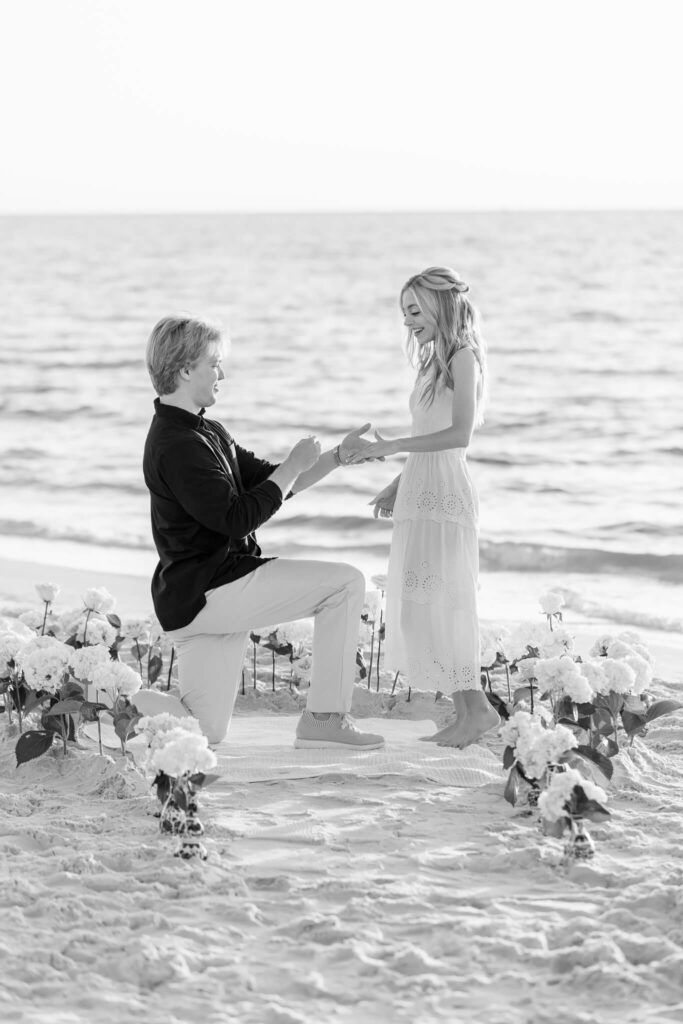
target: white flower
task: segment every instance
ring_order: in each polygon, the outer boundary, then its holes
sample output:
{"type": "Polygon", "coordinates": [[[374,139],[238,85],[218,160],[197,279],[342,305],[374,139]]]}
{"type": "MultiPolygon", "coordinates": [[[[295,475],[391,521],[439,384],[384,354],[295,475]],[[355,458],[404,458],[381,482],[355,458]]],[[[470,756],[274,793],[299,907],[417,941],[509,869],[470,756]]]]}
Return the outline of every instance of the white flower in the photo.
{"type": "Polygon", "coordinates": [[[10,662],[16,663],[17,655],[28,643],[27,639],[12,631],[0,632],[0,678],[4,678],[8,676],[11,670],[10,662]]]}
{"type": "Polygon", "coordinates": [[[312,663],[312,658],[310,654],[306,654],[293,662],[292,669],[292,680],[300,687],[310,686],[312,663]]]}
{"type": "Polygon", "coordinates": [[[136,727],[137,731],[145,734],[150,749],[154,751],[163,745],[169,733],[181,731],[201,736],[201,729],[197,720],[193,717],[177,717],[167,713],[161,713],[154,716],[145,716],[139,720],[136,727]]]}
{"type": "Polygon", "coordinates": [[[625,630],[618,634],[616,639],[621,641],[631,646],[640,643],[640,635],[634,631],[630,630],[625,630]]]}
{"type": "Polygon", "coordinates": [[[504,640],[509,634],[507,629],[499,625],[488,626],[480,625],[480,665],[485,668],[489,668],[495,664],[498,659],[505,661],[504,640]]]}
{"type": "Polygon", "coordinates": [[[648,688],[652,681],[653,675],[652,666],[642,657],[638,654],[634,652],[633,654],[624,658],[623,662],[629,666],[633,671],[635,676],[635,680],[631,690],[632,693],[638,695],[648,688]]]}
{"type": "Polygon", "coordinates": [[[536,666],[538,663],[539,659],[534,657],[529,657],[518,662],[517,667],[518,672],[517,676],[518,680],[525,682],[530,682],[531,680],[536,679],[536,666]]]}
{"type": "Polygon", "coordinates": [[[108,648],[104,644],[91,645],[72,650],[70,657],[69,666],[74,676],[82,682],[91,682],[97,666],[109,663],[111,659],[108,648]]]}
{"type": "Polygon", "coordinates": [[[565,771],[554,773],[551,778],[548,786],[539,798],[538,806],[542,817],[546,820],[552,822],[568,817],[569,813],[567,806],[571,800],[576,786],[581,786],[587,798],[595,801],[603,805],[607,800],[607,796],[603,789],[581,775],[576,769],[569,768],[565,771]]]}
{"type": "Polygon", "coordinates": [[[111,660],[107,663],[98,664],[94,667],[91,681],[97,690],[104,690],[113,702],[120,696],[131,696],[141,688],[142,682],[140,675],[128,666],[118,661],[111,660]]]}
{"type": "Polygon", "coordinates": [[[635,642],[632,646],[633,651],[646,661],[654,668],[654,657],[646,646],[635,642]]]}
{"type": "Polygon", "coordinates": [[[614,638],[611,634],[603,634],[596,639],[589,652],[590,655],[596,657],[605,656],[608,645],[613,642],[614,638]]]}
{"type": "Polygon", "coordinates": [[[595,660],[589,660],[579,664],[579,669],[581,673],[587,681],[594,695],[595,694],[602,694],[607,692],[607,679],[602,666],[603,659],[599,657],[595,660]]]}
{"type": "Polygon", "coordinates": [[[379,574],[371,576],[371,580],[372,584],[381,591],[387,591],[387,586],[388,578],[386,574],[379,574]]]}
{"type": "Polygon", "coordinates": [[[372,623],[378,621],[380,614],[382,601],[380,590],[373,590],[365,593],[365,597],[361,615],[366,618],[368,622],[372,623]]]}
{"type": "Polygon", "coordinates": [[[502,638],[505,657],[509,663],[516,662],[529,655],[528,647],[537,652],[549,631],[544,623],[530,623],[526,622],[518,625],[509,636],[502,638]]]}
{"type": "Polygon", "coordinates": [[[504,724],[500,730],[500,736],[506,746],[515,747],[519,736],[530,729],[534,723],[540,723],[541,719],[536,715],[533,716],[529,713],[518,709],[504,724]]]}
{"type": "Polygon", "coordinates": [[[607,657],[602,660],[602,667],[605,674],[608,691],[621,694],[627,694],[633,691],[636,683],[636,675],[632,667],[623,660],[618,661],[607,657]]]}
{"type": "Polygon", "coordinates": [[[217,762],[214,752],[209,749],[207,739],[204,735],[191,733],[183,729],[175,729],[165,734],[165,742],[150,755],[149,765],[152,769],[163,772],[172,777],[177,778],[188,773],[206,772],[215,766],[217,762]]]}
{"type": "Polygon", "coordinates": [[[53,637],[44,636],[28,642],[24,648],[17,653],[17,665],[23,673],[27,686],[36,691],[43,690],[50,693],[56,693],[62,683],[67,670],[72,649],[53,637]]]}
{"type": "Polygon", "coordinates": [[[89,645],[96,645],[103,644],[109,649],[115,641],[117,636],[117,631],[103,618],[91,616],[86,625],[85,618],[78,626],[76,632],[76,640],[81,643],[86,643],[89,645]]]}
{"type": "Polygon", "coordinates": [[[573,650],[574,640],[573,636],[563,627],[557,627],[552,631],[546,630],[539,643],[538,648],[540,656],[544,658],[550,658],[555,657],[573,650]]]}
{"type": "Polygon", "coordinates": [[[44,612],[32,609],[23,613],[19,616],[19,620],[33,630],[39,630],[42,628],[44,616],[44,612]]]}
{"type": "Polygon", "coordinates": [[[549,591],[539,596],[539,603],[542,610],[545,614],[550,615],[557,614],[565,604],[564,600],[561,594],[554,591],[549,591]]]}
{"type": "Polygon", "coordinates": [[[294,649],[303,646],[301,645],[310,647],[312,638],[313,628],[312,623],[308,620],[297,620],[297,621],[286,623],[280,627],[280,636],[283,643],[290,643],[294,649]]]}
{"type": "Polygon", "coordinates": [[[536,666],[536,676],[541,690],[547,690],[556,697],[566,697],[576,703],[586,703],[591,701],[593,695],[590,685],[581,673],[578,665],[569,656],[562,656],[539,660],[536,666]]]}
{"type": "Polygon", "coordinates": [[[148,640],[150,629],[150,624],[148,620],[134,619],[127,619],[122,622],[120,630],[121,635],[127,638],[131,638],[135,640],[141,639],[148,640]]]}
{"type": "Polygon", "coordinates": [[[115,605],[115,598],[110,594],[106,588],[97,588],[93,587],[87,589],[83,595],[83,599],[86,609],[104,614],[112,611],[115,605]]]}
{"type": "Polygon", "coordinates": [[[528,727],[523,729],[518,738],[515,747],[515,756],[520,763],[526,775],[537,780],[541,779],[549,764],[556,763],[564,752],[577,746],[577,739],[570,730],[558,725],[553,729],[547,729],[539,722],[532,722],[528,727]]]}
{"type": "Polygon", "coordinates": [[[606,654],[608,658],[618,659],[626,657],[633,653],[633,649],[630,645],[619,639],[615,639],[606,647],[606,654]]]}
{"type": "Polygon", "coordinates": [[[62,588],[58,585],[53,583],[43,583],[41,584],[36,584],[36,590],[41,600],[47,603],[53,603],[62,588]]]}

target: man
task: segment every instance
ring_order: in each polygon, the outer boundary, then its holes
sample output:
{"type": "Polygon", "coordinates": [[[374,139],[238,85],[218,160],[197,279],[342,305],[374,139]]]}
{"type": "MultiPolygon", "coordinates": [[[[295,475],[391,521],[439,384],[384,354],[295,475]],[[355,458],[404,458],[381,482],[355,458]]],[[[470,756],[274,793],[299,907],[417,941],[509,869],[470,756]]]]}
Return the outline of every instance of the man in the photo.
{"type": "Polygon", "coordinates": [[[296,747],[381,748],[383,737],[359,731],[349,717],[356,662],[357,638],[365,588],[364,576],[354,567],[341,563],[263,557],[254,531],[274,515],[286,497],[316,483],[369,444],[360,437],[370,425],[349,433],[336,448],[323,454],[315,437],[302,438],[279,465],[263,460],[238,445],[219,423],[204,418],[205,409],[214,404],[223,375],[223,349],[219,329],[199,319],[166,316],[154,327],[147,344],[146,365],[158,396],[144,451],[143,469],[151,500],[152,531],[160,560],[151,583],[157,618],[177,649],[181,704],[195,716],[211,743],[221,742],[228,729],[250,632],[257,624],[315,616],[312,676],[307,706],[296,728],[296,747]]]}

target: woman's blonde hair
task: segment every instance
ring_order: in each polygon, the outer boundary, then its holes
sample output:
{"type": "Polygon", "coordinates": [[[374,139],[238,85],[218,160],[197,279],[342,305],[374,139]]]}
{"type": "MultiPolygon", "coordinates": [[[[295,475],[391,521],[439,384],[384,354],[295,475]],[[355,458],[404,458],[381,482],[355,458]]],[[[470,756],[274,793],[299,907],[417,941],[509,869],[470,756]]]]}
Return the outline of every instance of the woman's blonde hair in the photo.
{"type": "Polygon", "coordinates": [[[423,398],[428,406],[432,403],[439,384],[453,389],[454,382],[450,364],[455,353],[464,348],[471,349],[480,368],[481,378],[477,395],[477,412],[476,425],[482,425],[487,381],[486,364],[486,345],[481,333],[479,312],[466,296],[470,286],[450,267],[437,267],[429,268],[413,276],[403,285],[400,295],[401,308],[406,291],[411,290],[422,313],[437,329],[434,341],[421,347],[410,329],[407,341],[408,358],[425,382],[423,398]]]}
{"type": "Polygon", "coordinates": [[[176,315],[164,317],[156,324],[149,337],[146,350],[146,365],[155,390],[161,396],[173,393],[178,386],[178,375],[184,367],[193,368],[212,342],[221,341],[221,333],[218,327],[202,319],[176,315]]]}

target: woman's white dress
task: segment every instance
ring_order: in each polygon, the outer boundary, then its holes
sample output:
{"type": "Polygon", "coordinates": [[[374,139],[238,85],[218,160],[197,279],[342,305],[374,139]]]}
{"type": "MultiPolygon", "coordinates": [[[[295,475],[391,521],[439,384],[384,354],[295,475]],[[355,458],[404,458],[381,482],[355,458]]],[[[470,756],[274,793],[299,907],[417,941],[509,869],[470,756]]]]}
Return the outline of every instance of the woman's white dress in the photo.
{"type": "MultiPolygon", "coordinates": [[[[385,660],[387,667],[405,674],[413,687],[447,692],[480,688],[480,661],[477,601],[478,579],[478,499],[466,465],[466,449],[452,449],[447,451],[409,454],[402,473],[393,512],[394,522],[387,585],[385,660]]],[[[438,388],[431,407],[419,401],[423,386],[419,381],[410,397],[413,436],[435,432],[452,426],[452,390],[438,388]]]]}

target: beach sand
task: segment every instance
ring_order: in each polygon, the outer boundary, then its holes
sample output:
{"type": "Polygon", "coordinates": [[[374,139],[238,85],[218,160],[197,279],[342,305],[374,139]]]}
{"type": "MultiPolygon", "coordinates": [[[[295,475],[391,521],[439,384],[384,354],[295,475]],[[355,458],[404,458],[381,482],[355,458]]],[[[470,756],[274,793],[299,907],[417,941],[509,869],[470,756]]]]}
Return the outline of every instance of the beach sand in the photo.
{"type": "MultiPolygon", "coordinates": [[[[610,821],[588,826],[597,846],[596,857],[566,870],[560,865],[562,842],[540,835],[536,813],[503,801],[502,743],[494,734],[464,753],[425,746],[416,737],[448,714],[448,701],[435,703],[433,694],[376,694],[357,684],[353,710],[388,735],[384,763],[320,764],[312,777],[287,778],[295,721],[303,697],[282,684],[274,695],[266,677],[239,699],[230,734],[218,751],[220,780],[200,797],[208,861],[183,862],[172,856],[176,840],[160,835],[147,783],[112,750],[102,759],[91,749],[73,750],[65,761],[59,750],[15,770],[12,739],[4,737],[1,750],[2,1021],[32,1024],[107,1024],[191,1022],[255,1024],[348,1021],[550,1024],[618,1021],[622,1024],[683,1021],[683,713],[662,719],[618,757],[609,793],[610,821]]],[[[54,580],[64,587],[57,604],[68,608],[86,586],[106,586],[118,599],[117,612],[132,615],[149,611],[148,578],[0,561],[0,596],[36,605],[33,583],[54,580]]],[[[538,579],[520,592],[519,578],[498,574],[482,581],[482,617],[510,623],[537,616],[538,579]]],[[[637,629],[657,658],[654,691],[658,696],[681,696],[683,635],[637,629]]],[[[606,623],[568,611],[565,623],[585,651],[606,623]]]]}

